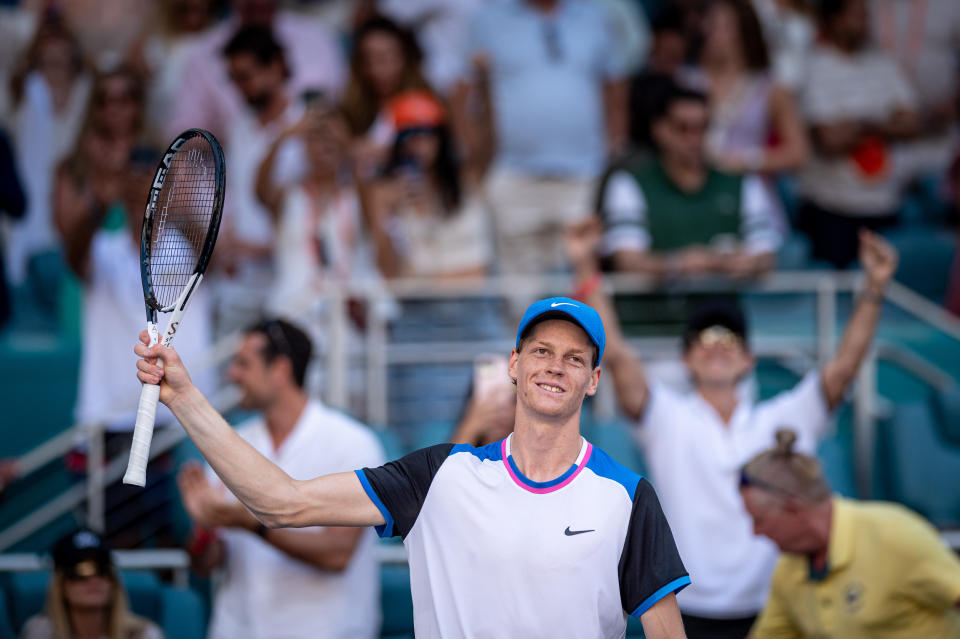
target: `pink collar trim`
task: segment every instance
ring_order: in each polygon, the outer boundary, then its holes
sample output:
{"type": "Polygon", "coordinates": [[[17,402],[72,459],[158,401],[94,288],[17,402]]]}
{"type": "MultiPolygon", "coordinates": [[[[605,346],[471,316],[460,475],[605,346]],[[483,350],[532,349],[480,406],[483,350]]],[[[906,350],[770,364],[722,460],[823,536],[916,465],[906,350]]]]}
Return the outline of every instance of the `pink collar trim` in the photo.
{"type": "Polygon", "coordinates": [[[512,438],[512,433],[501,442],[501,453],[502,461],[509,475],[516,485],[529,492],[536,494],[546,494],[559,490],[572,482],[582,471],[586,466],[591,456],[594,447],[583,438],[580,452],[574,465],[575,469],[562,481],[553,485],[537,487],[530,485],[530,480],[515,472],[511,463],[510,442],[512,438]]]}

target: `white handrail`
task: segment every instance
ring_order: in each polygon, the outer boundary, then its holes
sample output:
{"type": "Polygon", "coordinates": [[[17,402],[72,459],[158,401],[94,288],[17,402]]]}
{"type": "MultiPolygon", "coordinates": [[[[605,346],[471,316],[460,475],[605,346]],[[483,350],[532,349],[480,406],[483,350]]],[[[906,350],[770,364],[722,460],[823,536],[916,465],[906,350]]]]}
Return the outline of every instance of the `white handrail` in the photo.
{"type": "MultiPolygon", "coordinates": [[[[409,279],[392,280],[382,287],[359,286],[333,290],[329,288],[323,293],[334,333],[340,337],[327,356],[327,389],[333,389],[333,404],[341,406],[346,402],[349,349],[345,343],[350,336],[345,327],[345,305],[348,297],[364,299],[370,308],[390,295],[395,299],[533,298],[547,294],[563,294],[570,289],[570,278],[563,276],[535,276],[442,281],[438,282],[409,279]]],[[[833,351],[837,294],[855,292],[863,276],[855,272],[813,271],[775,272],[755,280],[739,282],[718,278],[662,282],[649,277],[625,274],[608,275],[605,281],[611,290],[620,293],[645,293],[663,291],[682,293],[737,291],[753,293],[815,293],[817,302],[816,353],[820,362],[833,351]]],[[[373,317],[367,336],[366,361],[368,388],[366,419],[375,423],[386,423],[386,366],[390,363],[428,359],[457,358],[462,352],[480,347],[477,342],[450,344],[446,353],[427,356],[422,346],[389,344],[386,336],[384,318],[373,317]]],[[[12,526],[0,532],[0,550],[8,547],[53,518],[75,506],[123,473],[115,459],[105,469],[99,466],[89,482],[73,487],[12,526]]],[[[960,341],[960,321],[936,305],[894,281],[888,289],[887,301],[960,341]]],[[[91,427],[74,426],[29,451],[18,460],[21,473],[28,474],[67,452],[91,427]]],[[[222,364],[234,351],[241,335],[238,331],[219,339],[202,360],[202,369],[222,364]]],[[[865,392],[857,394],[858,429],[863,446],[870,441],[873,413],[865,392]]],[[[894,358],[919,374],[943,371],[902,348],[894,358]]],[[[760,337],[766,344],[757,352],[782,353],[785,345],[796,348],[798,340],[760,337]]],[[[157,441],[153,448],[155,455],[177,444],[185,437],[180,429],[171,429],[169,441],[157,441]]],[[[94,496],[90,501],[90,519],[97,524],[103,507],[94,496]]],[[[933,376],[938,387],[943,385],[944,374],[933,376]]],[[[864,460],[859,460],[860,475],[865,476],[864,460]]]]}

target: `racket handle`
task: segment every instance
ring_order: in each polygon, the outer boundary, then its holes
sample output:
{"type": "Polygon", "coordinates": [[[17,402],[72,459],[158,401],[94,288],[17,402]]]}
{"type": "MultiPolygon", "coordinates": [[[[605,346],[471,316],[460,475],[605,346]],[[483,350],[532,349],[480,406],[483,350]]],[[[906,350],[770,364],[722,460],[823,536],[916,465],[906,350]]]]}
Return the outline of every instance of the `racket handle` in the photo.
{"type": "Polygon", "coordinates": [[[138,405],[136,422],[133,434],[133,438],[126,472],[123,478],[123,483],[144,487],[146,477],[146,469],[148,461],[160,391],[160,386],[153,384],[143,384],[138,405]]]}

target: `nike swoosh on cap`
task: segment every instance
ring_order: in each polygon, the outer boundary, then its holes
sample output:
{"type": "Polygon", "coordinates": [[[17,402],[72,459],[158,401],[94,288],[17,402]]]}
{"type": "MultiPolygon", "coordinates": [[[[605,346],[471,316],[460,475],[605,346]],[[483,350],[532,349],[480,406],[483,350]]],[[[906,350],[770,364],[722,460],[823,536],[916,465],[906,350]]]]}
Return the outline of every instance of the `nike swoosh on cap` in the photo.
{"type": "Polygon", "coordinates": [[[562,305],[569,305],[574,307],[579,308],[579,306],[575,304],[564,302],[553,302],[552,304],[551,302],[551,307],[556,307],[562,305]]]}
{"type": "Polygon", "coordinates": [[[564,534],[567,536],[572,536],[586,533],[595,531],[595,529],[581,530],[572,531],[569,526],[565,529],[564,534]]]}

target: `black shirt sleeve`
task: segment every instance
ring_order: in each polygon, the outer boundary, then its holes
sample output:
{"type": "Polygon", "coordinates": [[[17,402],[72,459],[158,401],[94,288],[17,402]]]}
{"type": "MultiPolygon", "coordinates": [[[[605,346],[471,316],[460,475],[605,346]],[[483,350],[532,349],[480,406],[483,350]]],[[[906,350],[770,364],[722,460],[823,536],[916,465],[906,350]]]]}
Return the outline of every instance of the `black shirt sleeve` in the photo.
{"type": "Polygon", "coordinates": [[[384,516],[386,522],[384,526],[377,526],[377,532],[382,537],[399,536],[404,539],[416,521],[432,481],[438,470],[453,448],[453,444],[440,444],[419,450],[377,468],[365,468],[356,472],[368,495],[384,516]]]}
{"type": "Polygon", "coordinates": [[[673,536],[653,488],[645,479],[641,479],[635,491],[629,528],[619,564],[620,589],[623,609],[633,616],[638,618],[666,595],[677,592],[690,583],[690,579],[677,550],[673,536]]]}

